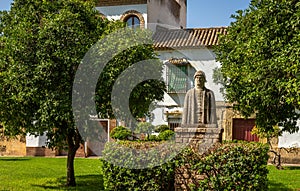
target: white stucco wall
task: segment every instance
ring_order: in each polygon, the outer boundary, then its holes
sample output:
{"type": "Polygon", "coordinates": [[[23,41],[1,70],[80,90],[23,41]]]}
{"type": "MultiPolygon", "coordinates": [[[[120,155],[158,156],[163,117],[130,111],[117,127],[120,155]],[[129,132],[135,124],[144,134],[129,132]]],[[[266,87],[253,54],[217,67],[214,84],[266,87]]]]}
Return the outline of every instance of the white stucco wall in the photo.
{"type": "MultiPolygon", "coordinates": [[[[159,58],[164,62],[167,62],[171,58],[186,58],[195,69],[196,70],[200,70],[204,71],[206,75],[207,81],[205,85],[208,89],[210,89],[214,92],[216,101],[219,102],[223,102],[224,98],[220,90],[221,86],[213,82],[213,71],[216,67],[220,67],[220,63],[215,60],[215,55],[212,50],[204,48],[202,49],[191,49],[172,51],[159,51],[158,54],[159,58]]],[[[168,112],[177,111],[182,111],[182,107],[185,94],[177,94],[178,100],[175,100],[166,93],[165,93],[163,101],[158,103],[159,107],[158,107],[152,112],[154,116],[153,121],[153,125],[167,124],[167,120],[164,114],[167,110],[168,112]]],[[[166,75],[166,69],[163,72],[164,79],[166,75]]]]}
{"type": "Polygon", "coordinates": [[[186,28],[186,9],[187,11],[186,5],[183,0],[175,0],[177,1],[171,0],[151,0],[149,1],[148,2],[148,19],[149,23],[156,23],[168,25],[173,26],[179,28],[181,27],[186,28]],[[176,3],[176,2],[180,2],[178,3],[181,7],[178,13],[174,13],[172,9],[176,3]]]}
{"type": "Polygon", "coordinates": [[[207,49],[203,48],[204,49],[192,49],[172,51],[159,51],[158,54],[160,59],[165,62],[169,60],[171,58],[186,58],[195,69],[204,71],[205,72],[207,81],[205,85],[208,89],[210,89],[214,92],[216,101],[224,101],[224,97],[220,91],[221,85],[213,83],[213,69],[214,69],[221,66],[221,64],[215,60],[215,55],[212,50],[207,49]]]}
{"type": "Polygon", "coordinates": [[[103,14],[109,19],[115,20],[119,20],[121,16],[126,12],[132,10],[138,11],[143,15],[145,22],[145,26],[147,29],[147,23],[157,23],[169,25],[178,28],[182,27],[186,29],[187,11],[186,0],[148,0],[148,4],[127,5],[113,6],[95,7],[99,12],[103,14]],[[180,8],[178,12],[174,14],[174,6],[177,2],[180,8]]]}
{"type": "Polygon", "coordinates": [[[122,15],[126,12],[132,10],[138,11],[139,12],[143,15],[145,22],[145,27],[147,27],[147,22],[148,24],[147,17],[147,5],[145,4],[142,4],[138,5],[130,5],[114,6],[96,7],[97,10],[101,13],[105,15],[108,19],[113,20],[119,20],[122,15]]]}
{"type": "MultiPolygon", "coordinates": [[[[278,146],[280,148],[291,148],[293,147],[300,148],[300,129],[298,132],[291,134],[287,132],[284,132],[281,137],[280,135],[278,138],[279,139],[278,146]]],[[[297,125],[299,128],[300,126],[300,120],[298,120],[297,125]]]]}
{"type": "Polygon", "coordinates": [[[46,146],[46,143],[47,139],[46,135],[38,136],[37,137],[34,135],[27,134],[26,137],[26,147],[41,147],[46,146]]]}
{"type": "Polygon", "coordinates": [[[156,108],[154,111],[152,111],[153,118],[151,122],[153,126],[154,124],[155,126],[158,125],[166,124],[167,126],[168,122],[165,115],[164,116],[165,108],[161,107],[156,108]]]}

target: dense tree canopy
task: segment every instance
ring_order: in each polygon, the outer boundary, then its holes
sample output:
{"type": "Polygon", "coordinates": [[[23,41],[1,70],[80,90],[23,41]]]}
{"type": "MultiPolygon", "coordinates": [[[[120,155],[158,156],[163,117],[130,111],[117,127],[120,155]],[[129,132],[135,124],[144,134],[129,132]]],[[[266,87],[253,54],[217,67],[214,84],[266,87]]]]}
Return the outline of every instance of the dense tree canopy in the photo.
{"type": "Polygon", "coordinates": [[[0,120],[4,127],[7,135],[16,135],[30,133],[39,135],[46,132],[48,139],[48,146],[53,148],[62,144],[68,144],[67,184],[71,186],[75,185],[74,167],[73,164],[75,154],[81,141],[81,137],[77,129],[74,124],[71,101],[72,99],[72,85],[77,67],[88,49],[106,32],[109,22],[101,19],[95,9],[93,1],[67,0],[45,1],[31,0],[15,0],[12,5],[10,11],[1,12],[0,19],[0,42],[1,46],[0,51],[0,70],[1,80],[0,84],[1,88],[0,95],[0,120]]]}
{"type": "MultiPolygon", "coordinates": [[[[6,135],[17,135],[29,133],[38,135],[46,132],[48,139],[48,146],[52,148],[68,143],[67,185],[75,186],[75,180],[73,163],[76,152],[82,139],[78,128],[75,124],[72,108],[72,88],[77,69],[88,50],[102,37],[124,25],[119,22],[103,20],[97,11],[93,0],[14,0],[10,11],[0,12],[0,120],[6,132],[6,135]]],[[[147,45],[134,48],[130,51],[125,52],[111,62],[111,70],[106,70],[104,76],[113,77],[117,76],[128,66],[141,59],[151,58],[155,57],[151,46],[147,45]]],[[[140,95],[145,96],[140,100],[152,101],[156,98],[162,98],[164,85],[160,84],[160,91],[155,87],[152,92],[157,92],[147,97],[147,93],[141,93],[144,86],[147,92],[151,90],[145,81],[133,94],[133,99],[138,101],[140,95]]],[[[111,91],[114,81],[109,79],[106,84],[100,85],[96,95],[102,98],[109,98],[111,91]]],[[[95,99],[99,111],[109,110],[109,99],[95,99]]],[[[139,112],[134,106],[132,110],[137,117],[146,111],[139,112]]]]}
{"type": "Polygon", "coordinates": [[[297,129],[295,120],[299,118],[299,114],[296,109],[300,109],[300,18],[300,2],[297,0],[252,0],[248,9],[241,11],[237,11],[237,14],[232,17],[236,20],[227,28],[228,34],[223,36],[220,40],[220,46],[216,47],[217,59],[221,62],[222,66],[221,70],[224,77],[225,92],[227,100],[233,103],[239,111],[247,117],[256,112],[256,125],[266,131],[272,130],[274,125],[281,125],[286,130],[293,132],[297,129]]]}

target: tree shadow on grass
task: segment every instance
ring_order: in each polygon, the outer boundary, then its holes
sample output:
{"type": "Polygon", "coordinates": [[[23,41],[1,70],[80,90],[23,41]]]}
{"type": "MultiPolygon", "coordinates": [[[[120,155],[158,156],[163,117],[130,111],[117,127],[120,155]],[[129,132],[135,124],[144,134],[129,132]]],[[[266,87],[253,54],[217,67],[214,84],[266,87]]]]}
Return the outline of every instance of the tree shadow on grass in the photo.
{"type": "Polygon", "coordinates": [[[16,162],[21,161],[19,162],[23,161],[27,161],[31,159],[27,158],[8,158],[2,157],[4,158],[0,157],[0,161],[15,161],[13,162],[18,161],[16,162]]]}
{"type": "Polygon", "coordinates": [[[284,184],[274,181],[269,181],[269,191],[294,191],[294,189],[287,188],[284,184]]]}
{"type": "Polygon", "coordinates": [[[88,175],[76,176],[76,187],[69,187],[65,186],[66,182],[66,177],[61,177],[57,179],[55,180],[57,181],[48,181],[41,185],[32,185],[32,186],[46,189],[53,190],[66,190],[89,191],[102,191],[104,190],[103,181],[103,176],[99,174],[99,175],[93,174],[95,175],[88,175]]]}
{"type": "Polygon", "coordinates": [[[283,169],[286,170],[284,169],[289,170],[300,170],[300,166],[284,166],[283,169]]]}

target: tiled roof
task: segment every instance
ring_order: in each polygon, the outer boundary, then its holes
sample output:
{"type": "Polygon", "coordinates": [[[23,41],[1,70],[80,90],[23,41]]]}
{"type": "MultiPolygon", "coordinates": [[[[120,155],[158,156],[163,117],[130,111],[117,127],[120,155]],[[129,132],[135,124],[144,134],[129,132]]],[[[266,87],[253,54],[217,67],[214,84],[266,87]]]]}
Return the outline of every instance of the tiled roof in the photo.
{"type": "Polygon", "coordinates": [[[159,50],[170,49],[183,49],[190,48],[209,47],[216,45],[218,45],[218,35],[221,34],[226,34],[226,27],[217,27],[213,28],[204,28],[182,29],[163,29],[157,30],[153,37],[155,49],[159,50]]]}

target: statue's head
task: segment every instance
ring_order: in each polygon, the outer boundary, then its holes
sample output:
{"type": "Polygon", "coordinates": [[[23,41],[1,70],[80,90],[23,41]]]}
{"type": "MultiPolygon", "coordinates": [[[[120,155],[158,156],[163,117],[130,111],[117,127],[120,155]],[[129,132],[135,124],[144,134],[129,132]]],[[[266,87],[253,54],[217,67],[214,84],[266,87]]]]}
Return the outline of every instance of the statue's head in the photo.
{"type": "Polygon", "coordinates": [[[205,81],[206,83],[206,76],[204,72],[200,70],[199,69],[196,73],[195,71],[194,78],[194,79],[198,76],[203,78],[205,81]]]}
{"type": "Polygon", "coordinates": [[[198,71],[194,74],[195,86],[197,88],[202,88],[200,89],[204,88],[204,84],[206,81],[206,77],[204,72],[200,70],[198,71]]]}

